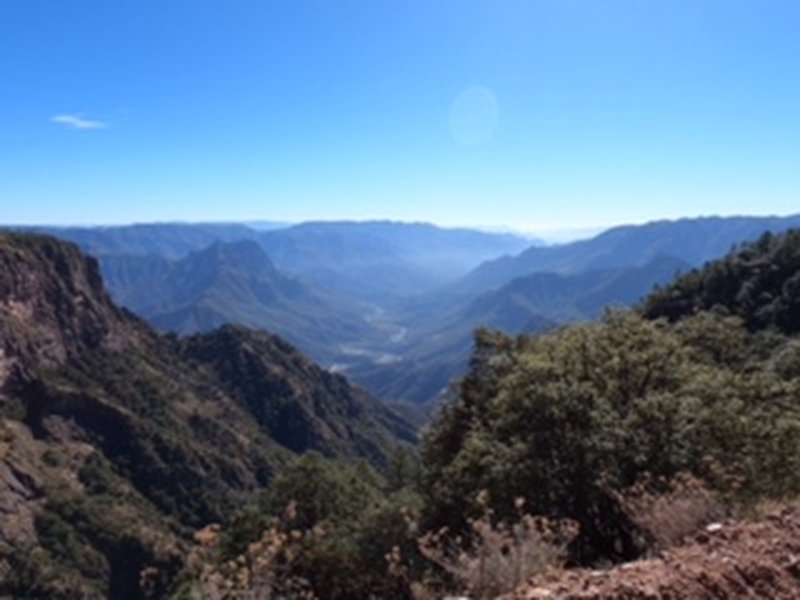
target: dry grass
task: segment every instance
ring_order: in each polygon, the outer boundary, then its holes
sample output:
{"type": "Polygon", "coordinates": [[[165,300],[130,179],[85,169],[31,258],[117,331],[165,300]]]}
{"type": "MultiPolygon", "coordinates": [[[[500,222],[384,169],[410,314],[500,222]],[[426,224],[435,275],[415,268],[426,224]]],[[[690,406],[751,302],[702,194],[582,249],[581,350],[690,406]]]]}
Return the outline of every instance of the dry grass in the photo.
{"type": "Polygon", "coordinates": [[[707,524],[724,517],[726,512],[721,501],[702,481],[689,474],[680,474],[668,483],[648,481],[644,481],[616,495],[628,517],[640,528],[645,535],[650,552],[655,553],[678,544],[688,536],[696,532],[707,524]],[[660,483],[660,487],[666,491],[654,492],[655,483],[660,483]]]}
{"type": "MultiPolygon", "coordinates": [[[[419,541],[420,552],[425,557],[440,566],[454,578],[468,597],[472,599],[494,598],[502,594],[511,592],[533,577],[563,564],[567,546],[578,533],[577,524],[568,520],[558,521],[522,514],[518,522],[512,525],[493,522],[492,511],[486,508],[482,516],[471,521],[468,539],[451,538],[447,530],[423,536],[419,541]]],[[[519,499],[517,506],[521,514],[525,504],[519,499]]]]}

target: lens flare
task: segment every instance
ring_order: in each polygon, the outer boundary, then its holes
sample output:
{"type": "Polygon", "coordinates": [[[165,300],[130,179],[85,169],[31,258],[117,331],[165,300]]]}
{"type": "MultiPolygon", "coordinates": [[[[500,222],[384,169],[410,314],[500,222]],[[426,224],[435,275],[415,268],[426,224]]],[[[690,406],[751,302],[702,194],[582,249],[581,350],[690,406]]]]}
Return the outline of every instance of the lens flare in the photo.
{"type": "Polygon", "coordinates": [[[492,137],[497,125],[499,114],[499,108],[496,96],[488,89],[477,85],[466,89],[459,93],[452,105],[450,111],[450,130],[455,140],[461,144],[471,146],[485,143],[492,137]]]}

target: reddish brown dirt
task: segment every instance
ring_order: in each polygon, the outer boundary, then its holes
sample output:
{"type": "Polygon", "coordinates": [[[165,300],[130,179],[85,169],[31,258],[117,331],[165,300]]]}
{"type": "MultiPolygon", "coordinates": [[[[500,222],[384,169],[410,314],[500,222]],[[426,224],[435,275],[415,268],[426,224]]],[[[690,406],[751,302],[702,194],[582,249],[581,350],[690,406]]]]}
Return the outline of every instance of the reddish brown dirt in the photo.
{"type": "Polygon", "coordinates": [[[654,558],[621,565],[607,571],[567,570],[542,581],[532,582],[508,600],[558,599],[571,600],[607,600],[759,599],[800,599],[800,508],[781,510],[756,522],[727,522],[721,525],[713,525],[696,535],[684,545],[666,551],[654,558]]]}

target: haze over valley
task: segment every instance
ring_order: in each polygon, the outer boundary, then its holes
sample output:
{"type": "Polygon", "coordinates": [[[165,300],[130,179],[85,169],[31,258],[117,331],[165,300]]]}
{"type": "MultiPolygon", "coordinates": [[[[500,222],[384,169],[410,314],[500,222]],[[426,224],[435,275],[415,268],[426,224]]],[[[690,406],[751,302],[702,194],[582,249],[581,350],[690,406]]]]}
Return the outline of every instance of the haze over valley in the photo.
{"type": "Polygon", "coordinates": [[[288,226],[252,227],[245,224],[159,224],[85,228],[32,228],[75,242],[100,260],[103,276],[114,299],[163,331],[185,334],[207,332],[225,324],[236,324],[277,333],[329,369],[345,374],[384,401],[426,405],[445,394],[451,381],[466,371],[475,329],[483,326],[511,333],[540,332],[568,323],[598,318],[606,308],[631,306],[656,287],[769,231],[778,233],[800,225],[799,215],[786,217],[713,217],[615,227],[588,239],[553,245],[518,235],[385,221],[363,222],[314,222],[288,226]]]}

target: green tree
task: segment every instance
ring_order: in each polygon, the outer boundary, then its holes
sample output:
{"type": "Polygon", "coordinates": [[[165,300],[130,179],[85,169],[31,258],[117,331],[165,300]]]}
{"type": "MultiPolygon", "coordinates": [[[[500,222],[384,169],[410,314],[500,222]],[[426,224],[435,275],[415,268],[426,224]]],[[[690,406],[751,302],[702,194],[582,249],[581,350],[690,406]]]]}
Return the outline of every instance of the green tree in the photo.
{"type": "Polygon", "coordinates": [[[627,558],[637,554],[637,533],[611,493],[632,485],[646,476],[668,479],[686,470],[720,487],[735,479],[753,496],[787,494],[800,488],[795,466],[800,455],[799,415],[800,397],[795,380],[787,382],[747,350],[754,337],[736,320],[704,313],[673,327],[662,321],[649,321],[634,313],[609,312],[602,322],[570,326],[545,335],[515,339],[481,333],[470,373],[460,382],[458,399],[446,407],[423,440],[422,456],[426,471],[427,523],[432,527],[446,525],[463,530],[467,518],[478,514],[475,499],[481,490],[488,490],[498,518],[513,518],[515,498],[524,497],[533,513],[554,517],[577,519],[582,531],[573,548],[576,559],[627,558]],[[724,481],[716,476],[721,469],[730,476],[724,481]]]}

